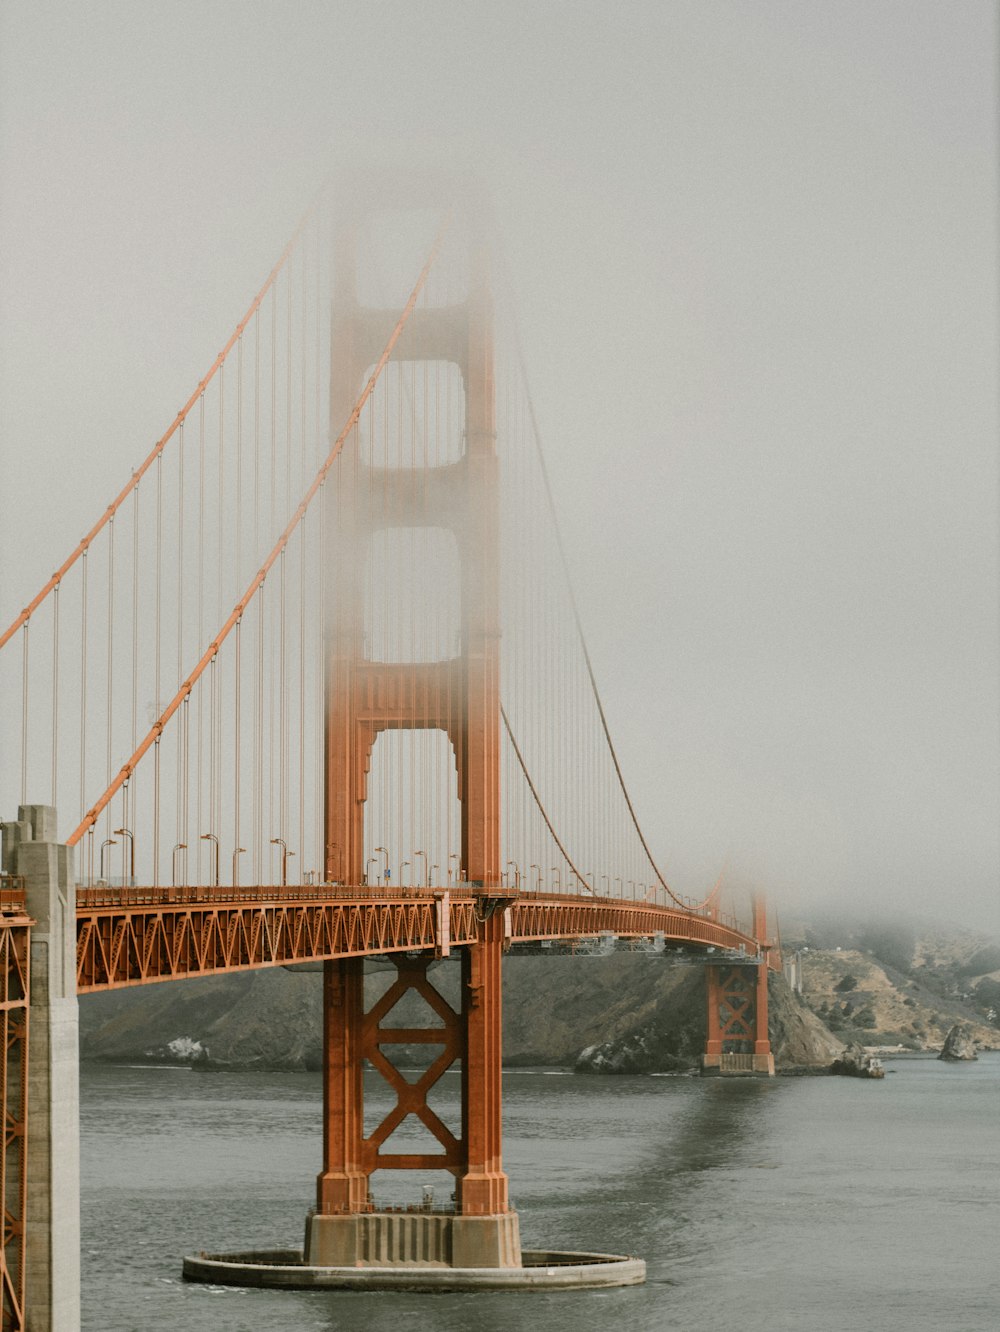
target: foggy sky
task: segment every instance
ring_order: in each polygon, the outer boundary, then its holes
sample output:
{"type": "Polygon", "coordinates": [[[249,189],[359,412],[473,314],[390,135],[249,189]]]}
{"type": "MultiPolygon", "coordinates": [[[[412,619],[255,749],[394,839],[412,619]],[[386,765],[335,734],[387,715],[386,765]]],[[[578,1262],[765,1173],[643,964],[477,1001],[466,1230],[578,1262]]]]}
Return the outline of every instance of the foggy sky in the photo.
{"type": "Polygon", "coordinates": [[[0,401],[2,615],[5,625],[75,543],[170,421],[228,336],[329,166],[388,155],[475,168],[493,186],[536,408],[595,666],[641,819],[676,886],[698,894],[728,855],[732,883],[766,886],[787,909],[816,900],[912,905],[933,915],[1000,927],[998,627],[996,22],[990,3],[496,3],[57,3],[7,1],[0,12],[0,401]]]}

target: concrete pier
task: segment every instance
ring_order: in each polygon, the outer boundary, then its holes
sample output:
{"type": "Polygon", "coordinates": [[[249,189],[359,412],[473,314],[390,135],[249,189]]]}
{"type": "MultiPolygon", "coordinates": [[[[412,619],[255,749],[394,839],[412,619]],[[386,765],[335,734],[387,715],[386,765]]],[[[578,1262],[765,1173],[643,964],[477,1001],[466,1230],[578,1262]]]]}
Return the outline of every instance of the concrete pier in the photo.
{"type": "Polygon", "coordinates": [[[380,1267],[405,1266],[475,1268],[520,1268],[521,1252],[517,1212],[510,1211],[496,1216],[458,1216],[431,1212],[374,1213],[333,1216],[312,1213],[306,1225],[305,1265],[317,1267],[380,1267]]]}
{"type": "Polygon", "coordinates": [[[20,807],[17,821],[3,826],[4,868],[24,879],[28,914],[37,922],[32,931],[29,1043],[26,1247],[26,1304],[28,1332],[80,1332],[80,1194],[78,1003],[76,995],[75,884],[72,849],[56,843],[56,810],[49,806],[30,805],[20,807]]]}

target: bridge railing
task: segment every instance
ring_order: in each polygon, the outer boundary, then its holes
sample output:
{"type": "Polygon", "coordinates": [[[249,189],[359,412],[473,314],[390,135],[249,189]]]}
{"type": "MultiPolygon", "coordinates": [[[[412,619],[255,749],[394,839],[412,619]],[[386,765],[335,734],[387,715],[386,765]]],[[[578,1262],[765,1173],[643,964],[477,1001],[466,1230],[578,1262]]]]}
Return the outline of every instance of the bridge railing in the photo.
{"type": "Polygon", "coordinates": [[[24,881],[22,877],[13,875],[3,874],[0,878],[0,912],[6,915],[23,914],[26,909],[26,897],[24,881]]]}

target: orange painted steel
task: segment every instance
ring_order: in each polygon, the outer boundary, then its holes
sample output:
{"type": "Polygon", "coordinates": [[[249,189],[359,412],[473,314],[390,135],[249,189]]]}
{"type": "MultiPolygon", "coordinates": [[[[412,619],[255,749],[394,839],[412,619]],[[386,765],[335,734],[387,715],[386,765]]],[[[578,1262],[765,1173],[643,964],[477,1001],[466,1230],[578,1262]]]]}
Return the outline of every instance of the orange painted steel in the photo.
{"type": "MultiPolygon", "coordinates": [[[[441,730],[448,736],[455,754],[461,818],[461,880],[488,894],[500,885],[500,720],[499,507],[492,308],[488,255],[481,240],[469,244],[469,283],[464,303],[422,309],[409,331],[404,354],[409,361],[449,360],[458,366],[465,390],[464,451],[460,460],[429,469],[426,483],[415,488],[412,469],[364,465],[356,438],[344,455],[353,468],[341,470],[333,544],[334,583],[342,593],[330,609],[326,687],[325,843],[327,879],[357,884],[365,873],[364,814],[372,752],[379,733],[389,730],[441,730]],[[449,660],[375,662],[366,655],[361,587],[373,535],[426,521],[429,493],[435,497],[435,520],[452,530],[462,570],[460,654],[449,660]],[[377,472],[383,510],[373,511],[368,489],[377,472]]],[[[500,976],[505,920],[494,898],[478,914],[476,934],[461,953],[463,1003],[441,1055],[419,1084],[410,1088],[378,1050],[380,1004],[364,1019],[359,966],[338,961],[326,963],[323,1072],[326,1158],[317,1191],[317,1210],[325,1215],[368,1208],[367,1176],[376,1168],[423,1169],[438,1165],[456,1173],[456,1204],[467,1215],[497,1215],[508,1211],[507,1178],[501,1166],[501,1031],[500,976]],[[454,1060],[462,1054],[462,1134],[458,1141],[427,1108],[425,1090],[454,1060]],[[362,1062],[368,1056],[397,1092],[397,1107],[368,1140],[362,1140],[363,1106],[362,1062]],[[379,1149],[410,1106],[443,1148],[439,1155],[381,1155],[379,1149]]],[[[337,420],[371,358],[387,314],[360,306],[357,291],[358,219],[342,219],[335,234],[335,291],[331,357],[331,415],[337,420]]],[[[432,987],[403,967],[397,988],[416,988],[428,998],[432,987]]],[[[462,942],[460,932],[450,931],[448,946],[462,942]]]]}
{"type": "MultiPolygon", "coordinates": [[[[300,890],[273,888],[245,893],[211,894],[201,901],[169,899],[183,896],[179,890],[150,889],[118,890],[126,900],[117,906],[108,904],[113,890],[79,890],[77,910],[77,990],[81,993],[186,977],[314,961],[427,949],[438,952],[443,934],[438,898],[303,897],[300,890]],[[101,898],[103,905],[88,904],[90,894],[101,898]]],[[[472,943],[477,936],[472,898],[450,902],[447,931],[452,945],[472,943]]]]}
{"type": "Polygon", "coordinates": [[[751,968],[739,965],[713,966],[707,968],[707,993],[709,1022],[706,1044],[706,1054],[767,1053],[756,1049],[758,1031],[756,1002],[759,979],[762,975],[766,982],[767,968],[751,968]]]}
{"type": "MultiPolygon", "coordinates": [[[[259,886],[235,889],[109,888],[77,890],[77,986],[81,993],[193,976],[305,962],[419,951],[440,955],[477,943],[477,918],[499,901],[485,894],[416,890],[376,894],[369,888],[259,886]]],[[[593,940],[605,935],[650,940],[659,935],[669,942],[757,958],[758,946],[753,936],[713,919],[655,905],[569,895],[549,897],[526,893],[503,901],[493,915],[505,947],[519,943],[593,940]]]]}
{"type": "Polygon", "coordinates": [[[375,1169],[445,1169],[460,1175],[465,1158],[462,1138],[457,1138],[428,1105],[427,1094],[447,1069],[463,1056],[466,1046],[464,1021],[427,978],[428,956],[395,958],[398,978],[366,1014],[364,1010],[361,966],[351,958],[328,966],[324,990],[324,1004],[341,1018],[327,1027],[326,1061],[332,1075],[324,1080],[325,1112],[324,1168],[317,1181],[317,1207],[324,1215],[374,1210],[368,1184],[375,1169]],[[364,1086],[360,1071],[366,1058],[395,1093],[395,1104],[368,1135],[364,1135],[364,1086]],[[396,1128],[411,1113],[423,1124],[442,1149],[437,1153],[392,1153],[381,1150],[396,1128]],[[409,1082],[390,1060],[385,1048],[406,1043],[441,1046],[440,1051],[416,1082],[409,1082]],[[400,999],[410,991],[417,993],[440,1020],[440,1026],[403,1028],[382,1025],[400,999]]]}
{"type": "Polygon", "coordinates": [[[30,933],[32,922],[24,911],[23,894],[5,885],[0,920],[0,1096],[2,1100],[4,1140],[0,1164],[0,1207],[2,1211],[2,1239],[0,1243],[0,1304],[3,1332],[21,1332],[24,1327],[25,1253],[25,1229],[27,1188],[28,1082],[28,1036],[30,985],[30,933]]]}
{"type": "MultiPolygon", "coordinates": [[[[422,308],[409,327],[403,355],[409,362],[447,360],[457,365],[465,387],[464,454],[457,462],[422,469],[417,484],[413,468],[366,465],[358,438],[347,444],[337,490],[336,522],[332,522],[332,583],[340,592],[329,612],[326,693],[325,836],[327,880],[357,884],[365,874],[364,815],[371,755],[379,733],[391,730],[440,730],[448,734],[455,752],[461,813],[461,878],[488,889],[500,883],[499,499],[496,437],[492,302],[487,251],[482,242],[469,245],[469,287],[464,303],[422,308]],[[362,587],[373,535],[426,522],[432,496],[435,523],[453,532],[462,571],[462,651],[456,658],[438,661],[373,661],[366,655],[362,587]],[[376,512],[369,498],[373,482],[383,502],[376,512]]],[[[331,339],[330,420],[340,420],[381,340],[391,313],[363,307],[358,300],[358,218],[343,218],[336,230],[334,316],[331,339]]]]}
{"type": "Polygon", "coordinates": [[[248,605],[263,584],[316,495],[323,485],[346,440],[356,424],[415,306],[443,240],[443,232],[438,238],[405,307],[393,326],[380,356],[333,445],[298,507],[265,561],[196,666],[154,724],[142,742],[80,824],[67,839],[67,845],[74,846],[93,825],[116,793],[132,775],[137,764],[153,745],[158,743],[166,725],[190,695],[194,685],[215,658],[222,643],[239,623],[248,605]]]}

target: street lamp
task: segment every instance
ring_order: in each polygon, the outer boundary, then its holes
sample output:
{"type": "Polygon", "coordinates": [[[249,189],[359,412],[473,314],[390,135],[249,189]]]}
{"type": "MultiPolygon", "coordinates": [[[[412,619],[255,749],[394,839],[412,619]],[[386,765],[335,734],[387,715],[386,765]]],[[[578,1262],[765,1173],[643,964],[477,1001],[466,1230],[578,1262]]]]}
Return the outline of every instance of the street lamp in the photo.
{"type": "Polygon", "coordinates": [[[107,882],[104,869],[104,853],[106,847],[118,845],[114,838],[105,838],[101,845],[100,852],[100,878],[103,882],[107,882]]]}
{"type": "Polygon", "coordinates": [[[129,838],[129,886],[135,886],[135,863],[134,840],[133,834],[125,827],[114,830],[115,836],[123,836],[129,838]]]}
{"type": "MultiPolygon", "coordinates": [[[[378,856],[369,857],[366,863],[366,871],[371,864],[380,864],[378,856]]],[[[378,877],[376,874],[376,883],[378,877]]],[[[369,876],[369,882],[370,880],[370,874],[369,876]]]]}
{"type": "Polygon", "coordinates": [[[233,854],[233,865],[232,884],[234,888],[238,886],[238,859],[239,855],[245,853],[245,848],[239,847],[235,847],[233,854]]]}
{"type": "Polygon", "coordinates": [[[399,879],[399,885],[401,889],[403,886],[403,870],[410,866],[411,862],[405,861],[400,864],[399,879]]]}
{"type": "Polygon", "coordinates": [[[541,891],[541,876],[542,872],[540,867],[536,864],[530,864],[529,869],[537,871],[535,886],[536,890],[541,891]]]}
{"type": "Polygon", "coordinates": [[[520,892],[520,871],[517,862],[511,860],[506,863],[506,868],[514,867],[515,881],[515,891],[520,892]]]}
{"type": "Polygon", "coordinates": [[[176,858],[179,851],[186,851],[188,845],[184,843],[178,843],[174,845],[172,853],[172,887],[177,888],[177,874],[176,870],[177,862],[176,858]]]}
{"type": "Polygon", "coordinates": [[[430,888],[432,879],[435,871],[439,871],[440,865],[436,864],[430,867],[430,871],[428,879],[428,888],[430,888]]]}
{"type": "Polygon", "coordinates": [[[421,850],[413,851],[414,860],[418,856],[422,856],[425,861],[425,876],[428,882],[429,887],[429,864],[426,852],[421,850]]]}
{"type": "Polygon", "coordinates": [[[275,837],[271,839],[271,845],[279,845],[282,849],[281,872],[281,887],[287,886],[287,861],[289,854],[285,840],[280,837],[275,837]]]}
{"type": "Polygon", "coordinates": [[[376,854],[381,854],[385,856],[384,871],[384,880],[386,881],[390,878],[389,867],[389,854],[387,849],[383,847],[375,847],[376,854]]]}
{"type": "Polygon", "coordinates": [[[458,866],[455,873],[455,883],[461,881],[461,855],[458,853],[450,853],[448,857],[448,882],[451,883],[452,879],[452,875],[451,864],[452,860],[458,861],[458,866]]]}
{"type": "Polygon", "coordinates": [[[559,866],[552,866],[551,871],[556,875],[556,891],[561,892],[562,888],[561,871],[559,866]]]}
{"type": "Polygon", "coordinates": [[[219,887],[219,859],[220,855],[219,840],[217,836],[213,833],[206,833],[201,836],[200,840],[208,840],[213,843],[214,848],[213,865],[214,878],[212,886],[219,887]]]}

